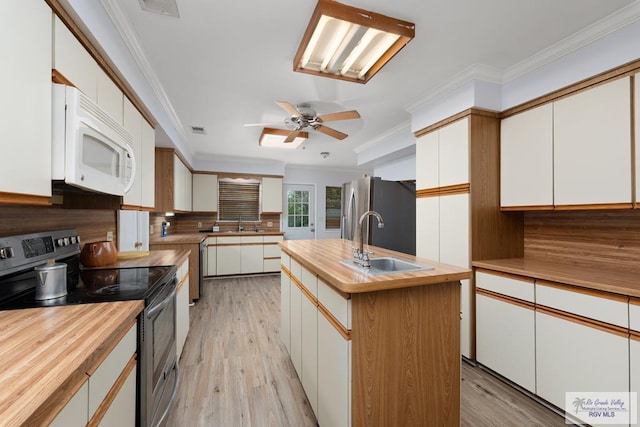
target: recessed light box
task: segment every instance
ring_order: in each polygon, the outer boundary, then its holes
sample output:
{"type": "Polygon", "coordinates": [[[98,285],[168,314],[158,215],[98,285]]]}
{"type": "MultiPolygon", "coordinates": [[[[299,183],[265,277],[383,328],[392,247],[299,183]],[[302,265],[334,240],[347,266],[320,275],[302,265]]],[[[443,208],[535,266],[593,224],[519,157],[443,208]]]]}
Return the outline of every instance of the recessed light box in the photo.
{"type": "Polygon", "coordinates": [[[259,145],[263,147],[278,148],[291,149],[295,149],[308,138],[308,132],[299,132],[297,136],[293,141],[288,143],[284,142],[287,137],[291,132],[290,130],[277,129],[273,128],[264,128],[259,139],[259,145]]]}
{"type": "Polygon", "coordinates": [[[293,67],[294,71],[355,82],[365,83],[370,79],[399,51],[415,36],[415,24],[346,5],[330,0],[319,0],[294,59],[293,67]]]}
{"type": "Polygon", "coordinates": [[[139,0],[142,10],[168,16],[179,18],[179,14],[177,6],[176,0],[139,0]]]}

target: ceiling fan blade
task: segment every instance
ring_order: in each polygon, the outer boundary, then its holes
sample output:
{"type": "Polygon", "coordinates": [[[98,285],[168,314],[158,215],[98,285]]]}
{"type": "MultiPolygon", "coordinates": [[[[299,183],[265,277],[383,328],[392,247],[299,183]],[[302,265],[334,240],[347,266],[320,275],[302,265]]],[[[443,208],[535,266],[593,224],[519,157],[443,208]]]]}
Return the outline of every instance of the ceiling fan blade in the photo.
{"type": "Polygon", "coordinates": [[[300,113],[294,106],[287,102],[283,101],[276,101],[276,104],[292,116],[298,116],[302,115],[300,113]]]}
{"type": "Polygon", "coordinates": [[[343,133],[334,129],[322,125],[318,125],[315,129],[316,130],[332,137],[341,140],[345,139],[348,135],[348,134],[343,133]]]}
{"type": "Polygon", "coordinates": [[[292,130],[285,139],[284,142],[285,143],[290,143],[294,141],[296,137],[298,137],[301,132],[300,130],[292,130]]]}
{"type": "Polygon", "coordinates": [[[338,112],[321,115],[317,117],[320,121],[325,122],[343,120],[361,118],[360,114],[355,110],[350,110],[348,111],[338,112]]]}

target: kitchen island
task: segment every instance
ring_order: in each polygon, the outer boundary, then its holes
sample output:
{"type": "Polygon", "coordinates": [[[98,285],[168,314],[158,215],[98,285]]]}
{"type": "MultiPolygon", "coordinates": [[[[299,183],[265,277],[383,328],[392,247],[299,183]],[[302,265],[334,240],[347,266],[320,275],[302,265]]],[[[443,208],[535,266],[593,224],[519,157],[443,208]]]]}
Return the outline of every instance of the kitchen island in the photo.
{"type": "Polygon", "coordinates": [[[366,245],[365,250],[374,250],[372,258],[391,257],[418,264],[428,269],[372,275],[350,267],[340,261],[353,259],[352,242],[343,240],[289,240],[281,243],[282,255],[282,317],[281,334],[320,426],[430,425],[459,426],[460,419],[460,280],[471,278],[472,271],[366,245]]]}

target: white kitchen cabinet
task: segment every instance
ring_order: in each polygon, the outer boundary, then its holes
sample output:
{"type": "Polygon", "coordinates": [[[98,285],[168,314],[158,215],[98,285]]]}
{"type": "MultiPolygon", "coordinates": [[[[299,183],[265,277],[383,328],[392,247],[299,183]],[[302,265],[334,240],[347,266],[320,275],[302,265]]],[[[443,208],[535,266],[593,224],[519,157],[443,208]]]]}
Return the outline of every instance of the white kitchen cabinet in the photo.
{"type": "Polygon", "coordinates": [[[440,197],[428,197],[426,198],[420,198],[416,199],[416,256],[437,261],[440,256],[440,197]]]}
{"type": "Polygon", "coordinates": [[[3,3],[3,14],[6,18],[0,28],[0,50],[3,54],[4,60],[0,72],[0,77],[5,83],[0,100],[0,127],[2,131],[2,165],[4,178],[0,186],[0,192],[18,195],[39,196],[34,200],[15,200],[19,203],[47,204],[51,195],[51,74],[52,18],[51,10],[44,1],[18,1],[3,3]]]}
{"type": "Polygon", "coordinates": [[[155,209],[155,130],[141,115],[142,127],[142,159],[138,162],[138,166],[141,170],[141,207],[155,209]]]}
{"type": "Polygon", "coordinates": [[[190,301],[189,296],[189,262],[188,258],[182,265],[178,266],[177,273],[178,287],[176,295],[176,336],[177,356],[178,360],[180,359],[189,330],[190,323],[189,314],[189,305],[190,301]]]}
{"type": "MultiPolygon", "coordinates": [[[[318,414],[318,311],[315,302],[311,300],[303,293],[301,305],[301,372],[300,379],[310,404],[314,412],[318,414]]],[[[302,270],[302,282],[306,289],[312,292],[317,288],[317,277],[304,268],[302,270]]]]}
{"type": "MultiPolygon", "coordinates": [[[[123,197],[123,205],[142,206],[142,191],[143,187],[142,178],[142,170],[141,165],[145,160],[142,154],[142,117],[136,108],[126,97],[123,102],[124,107],[123,112],[123,126],[132,135],[134,157],[136,164],[135,176],[133,184],[129,191],[123,197]]],[[[148,162],[150,159],[146,159],[148,162]]]]}
{"type": "Polygon", "coordinates": [[[280,270],[280,265],[281,261],[280,254],[280,249],[277,242],[283,241],[283,236],[264,236],[263,257],[263,272],[276,272],[280,270]]]}
{"type": "Polygon", "coordinates": [[[282,213],[283,205],[282,192],[283,194],[282,178],[264,177],[263,176],[261,189],[262,193],[262,213],[282,213]]]}
{"type": "Polygon", "coordinates": [[[565,392],[576,391],[610,391],[623,392],[629,390],[629,338],[625,333],[604,328],[582,321],[536,309],[536,372],[537,394],[544,399],[561,408],[565,408],[565,392]]]}
{"type": "MultiPolygon", "coordinates": [[[[76,87],[96,103],[98,96],[98,75],[101,70],[96,62],[78,40],[58,17],[54,15],[53,48],[53,61],[52,68],[61,74],[76,87]]],[[[51,57],[49,53],[46,57],[51,57]]]]}
{"type": "Polygon", "coordinates": [[[207,240],[207,276],[217,276],[217,237],[209,237],[207,240]]]}
{"type": "Polygon", "coordinates": [[[534,286],[533,279],[517,279],[476,271],[476,357],[477,361],[524,388],[535,393],[535,331],[534,286]],[[509,297],[504,299],[502,295],[509,297]]]}
{"type": "Polygon", "coordinates": [[[290,256],[283,251],[281,251],[281,265],[284,267],[281,274],[281,287],[280,291],[281,295],[281,299],[280,312],[281,316],[280,335],[288,354],[290,354],[291,342],[290,320],[291,320],[290,302],[291,294],[291,280],[286,272],[290,270],[290,263],[291,261],[290,256]]]}
{"type": "Polygon", "coordinates": [[[65,406],[57,415],[50,425],[50,427],[85,427],[88,420],[87,412],[89,395],[89,377],[87,376],[85,381],[69,402],[65,406]]]}
{"type": "Polygon", "coordinates": [[[625,77],[613,81],[556,101],[553,108],[554,136],[554,202],[556,206],[569,205],[631,203],[632,199],[631,129],[630,116],[631,94],[630,77],[625,77]]]}
{"type": "Polygon", "coordinates": [[[438,153],[438,175],[439,179],[438,186],[443,187],[460,184],[464,184],[469,182],[469,118],[465,117],[439,129],[435,132],[439,132],[438,153]]]}
{"type": "Polygon", "coordinates": [[[264,267],[263,240],[263,236],[241,236],[240,259],[240,271],[242,274],[257,273],[263,272],[264,267]]]}
{"type": "Polygon", "coordinates": [[[188,212],[192,210],[192,174],[176,154],[174,157],[174,206],[176,211],[188,212]]]}
{"type": "Polygon", "coordinates": [[[119,124],[123,125],[124,115],[123,102],[128,100],[123,94],[122,92],[109,76],[100,68],[96,74],[97,94],[97,104],[110,116],[119,124]]]}
{"type": "Polygon", "coordinates": [[[98,425],[105,426],[132,427],[136,427],[136,368],[135,364],[129,372],[120,389],[103,416],[98,425]]]}
{"type": "Polygon", "coordinates": [[[117,224],[118,234],[118,249],[120,252],[131,251],[149,251],[149,212],[145,211],[123,210],[118,210],[117,224]]]}
{"type": "Polygon", "coordinates": [[[439,186],[439,132],[433,131],[418,138],[416,142],[416,189],[435,188],[439,186]]]}
{"type": "Polygon", "coordinates": [[[299,263],[291,258],[291,272],[290,309],[290,357],[299,378],[302,378],[302,302],[304,297],[300,288],[296,282],[296,278],[299,282],[301,275],[301,267],[299,263]]]}
{"type": "Polygon", "coordinates": [[[319,313],[318,318],[318,408],[316,414],[319,425],[323,427],[327,426],[334,427],[347,427],[351,425],[351,378],[352,374],[351,357],[352,340],[346,340],[325,316],[319,313]]]}
{"type": "Polygon", "coordinates": [[[217,212],[218,208],[218,186],[217,175],[211,174],[193,173],[193,211],[198,212],[217,212]]]}
{"type": "Polygon", "coordinates": [[[500,128],[501,134],[500,191],[500,203],[502,207],[553,206],[553,103],[549,103],[501,120],[500,128]]]}
{"type": "Polygon", "coordinates": [[[223,236],[217,238],[216,265],[217,275],[225,275],[240,274],[241,270],[241,236],[223,236]]]}

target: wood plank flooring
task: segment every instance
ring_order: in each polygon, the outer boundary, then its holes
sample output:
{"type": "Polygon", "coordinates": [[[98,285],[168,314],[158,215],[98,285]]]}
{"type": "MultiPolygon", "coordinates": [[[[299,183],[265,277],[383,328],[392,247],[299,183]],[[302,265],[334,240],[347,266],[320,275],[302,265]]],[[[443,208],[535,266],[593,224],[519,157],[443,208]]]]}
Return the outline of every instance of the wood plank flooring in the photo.
{"type": "MultiPolygon", "coordinates": [[[[190,309],[190,330],[180,362],[180,382],[176,398],[164,425],[174,427],[226,427],[247,426],[300,427],[318,425],[284,346],[279,339],[280,312],[280,275],[269,275],[205,280],[200,301],[190,309]]],[[[485,427],[510,426],[563,426],[564,419],[480,369],[463,362],[462,369],[461,426],[485,427]]]]}

